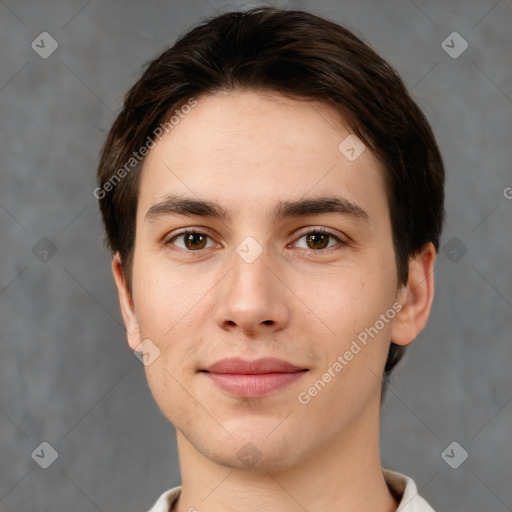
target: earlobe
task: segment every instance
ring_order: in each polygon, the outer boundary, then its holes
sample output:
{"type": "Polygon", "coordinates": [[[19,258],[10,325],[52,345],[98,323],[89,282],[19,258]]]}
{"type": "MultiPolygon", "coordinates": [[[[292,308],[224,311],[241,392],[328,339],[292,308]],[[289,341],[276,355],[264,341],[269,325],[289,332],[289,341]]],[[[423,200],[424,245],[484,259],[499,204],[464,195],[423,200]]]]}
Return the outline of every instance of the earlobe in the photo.
{"type": "Polygon", "coordinates": [[[112,258],[112,270],[117,290],[122,315],[127,334],[127,340],[130,347],[133,351],[140,344],[141,340],[140,328],[135,313],[132,298],[126,282],[119,253],[115,253],[112,258]]]}
{"type": "Polygon", "coordinates": [[[402,306],[401,310],[396,316],[394,320],[391,339],[395,344],[404,346],[410,344],[423,329],[427,322],[431,309],[434,293],[434,265],[436,254],[433,244],[429,242],[410,260],[408,282],[399,290],[398,300],[402,306]]]}

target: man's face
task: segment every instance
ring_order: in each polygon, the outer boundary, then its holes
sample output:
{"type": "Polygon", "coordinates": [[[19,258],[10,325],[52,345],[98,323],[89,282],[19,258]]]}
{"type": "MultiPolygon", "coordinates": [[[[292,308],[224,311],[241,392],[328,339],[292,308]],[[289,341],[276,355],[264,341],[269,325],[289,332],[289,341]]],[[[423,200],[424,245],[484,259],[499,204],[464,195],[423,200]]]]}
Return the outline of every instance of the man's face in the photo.
{"type": "Polygon", "coordinates": [[[160,409],[192,447],[209,459],[232,467],[247,468],[247,451],[256,467],[272,471],[302,462],[319,450],[341,446],[348,438],[376,431],[380,398],[380,381],[393,329],[392,306],[397,296],[397,278],[389,213],[382,168],[367,147],[354,161],[353,140],[339,146],[350,133],[326,104],[296,101],[254,92],[199,97],[197,106],[148,153],[141,177],[137,210],[132,289],[135,329],[128,329],[130,346],[134,349],[144,339],[149,339],[161,353],[146,369],[149,384],[160,409]],[[240,358],[248,362],[263,358],[279,358],[304,371],[271,376],[217,375],[203,371],[223,358],[240,358]],[[172,205],[154,207],[172,197],[212,203],[230,215],[221,219],[196,209],[195,214],[179,214],[172,205]],[[338,199],[339,208],[313,208],[313,201],[322,198],[338,199]],[[309,201],[301,211],[283,208],[287,203],[309,201]],[[185,227],[196,235],[181,233],[185,227]]]}

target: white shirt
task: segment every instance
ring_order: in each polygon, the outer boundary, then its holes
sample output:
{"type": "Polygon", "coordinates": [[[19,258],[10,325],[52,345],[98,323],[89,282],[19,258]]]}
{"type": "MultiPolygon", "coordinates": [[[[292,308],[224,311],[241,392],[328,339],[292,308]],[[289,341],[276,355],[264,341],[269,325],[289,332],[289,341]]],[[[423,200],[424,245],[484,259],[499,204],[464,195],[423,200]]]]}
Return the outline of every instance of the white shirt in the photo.
{"type": "MultiPolygon", "coordinates": [[[[393,492],[400,501],[396,512],[435,512],[423,498],[419,496],[415,482],[410,478],[400,473],[384,469],[383,470],[384,479],[393,492]]],[[[153,506],[148,512],[172,512],[172,507],[180,495],[182,486],[178,486],[164,492],[158,499],[153,506]]]]}

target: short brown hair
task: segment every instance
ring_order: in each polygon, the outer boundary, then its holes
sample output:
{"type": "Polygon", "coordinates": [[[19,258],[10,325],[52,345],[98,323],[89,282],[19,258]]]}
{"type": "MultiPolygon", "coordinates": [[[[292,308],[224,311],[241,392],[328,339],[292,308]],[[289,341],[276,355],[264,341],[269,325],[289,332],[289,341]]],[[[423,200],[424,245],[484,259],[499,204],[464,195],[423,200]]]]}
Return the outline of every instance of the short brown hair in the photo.
{"type": "MultiPolygon", "coordinates": [[[[103,147],[98,170],[98,187],[94,192],[99,201],[109,246],[113,253],[119,252],[129,287],[131,280],[131,266],[135,240],[135,224],[139,178],[144,159],[134,155],[175,112],[192,98],[221,91],[256,90],[276,92],[293,99],[323,101],[340,114],[351,130],[373,151],[384,167],[399,285],[407,283],[409,259],[430,241],[438,251],[444,215],[444,167],[438,147],[428,121],[410,96],[397,72],[376,53],[351,32],[340,25],[304,11],[260,7],[243,12],[230,12],[211,18],[181,36],[175,44],[150,63],[140,79],[126,94],[122,111],[114,122],[103,147]]],[[[391,343],[385,369],[386,378],[403,356],[404,347],[391,343]]]]}

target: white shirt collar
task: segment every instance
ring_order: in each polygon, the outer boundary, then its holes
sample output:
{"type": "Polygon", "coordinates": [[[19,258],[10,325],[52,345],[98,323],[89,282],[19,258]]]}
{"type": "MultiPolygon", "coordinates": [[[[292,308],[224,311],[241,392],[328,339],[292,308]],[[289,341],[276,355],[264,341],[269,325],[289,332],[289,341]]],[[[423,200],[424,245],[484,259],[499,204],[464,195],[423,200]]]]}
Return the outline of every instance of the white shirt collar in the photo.
{"type": "MultiPolygon", "coordinates": [[[[435,512],[430,506],[418,493],[414,480],[400,473],[389,470],[383,469],[384,478],[386,482],[400,501],[396,512],[435,512]]],[[[181,486],[177,486],[163,493],[148,512],[171,512],[171,508],[181,493],[181,486]]]]}

